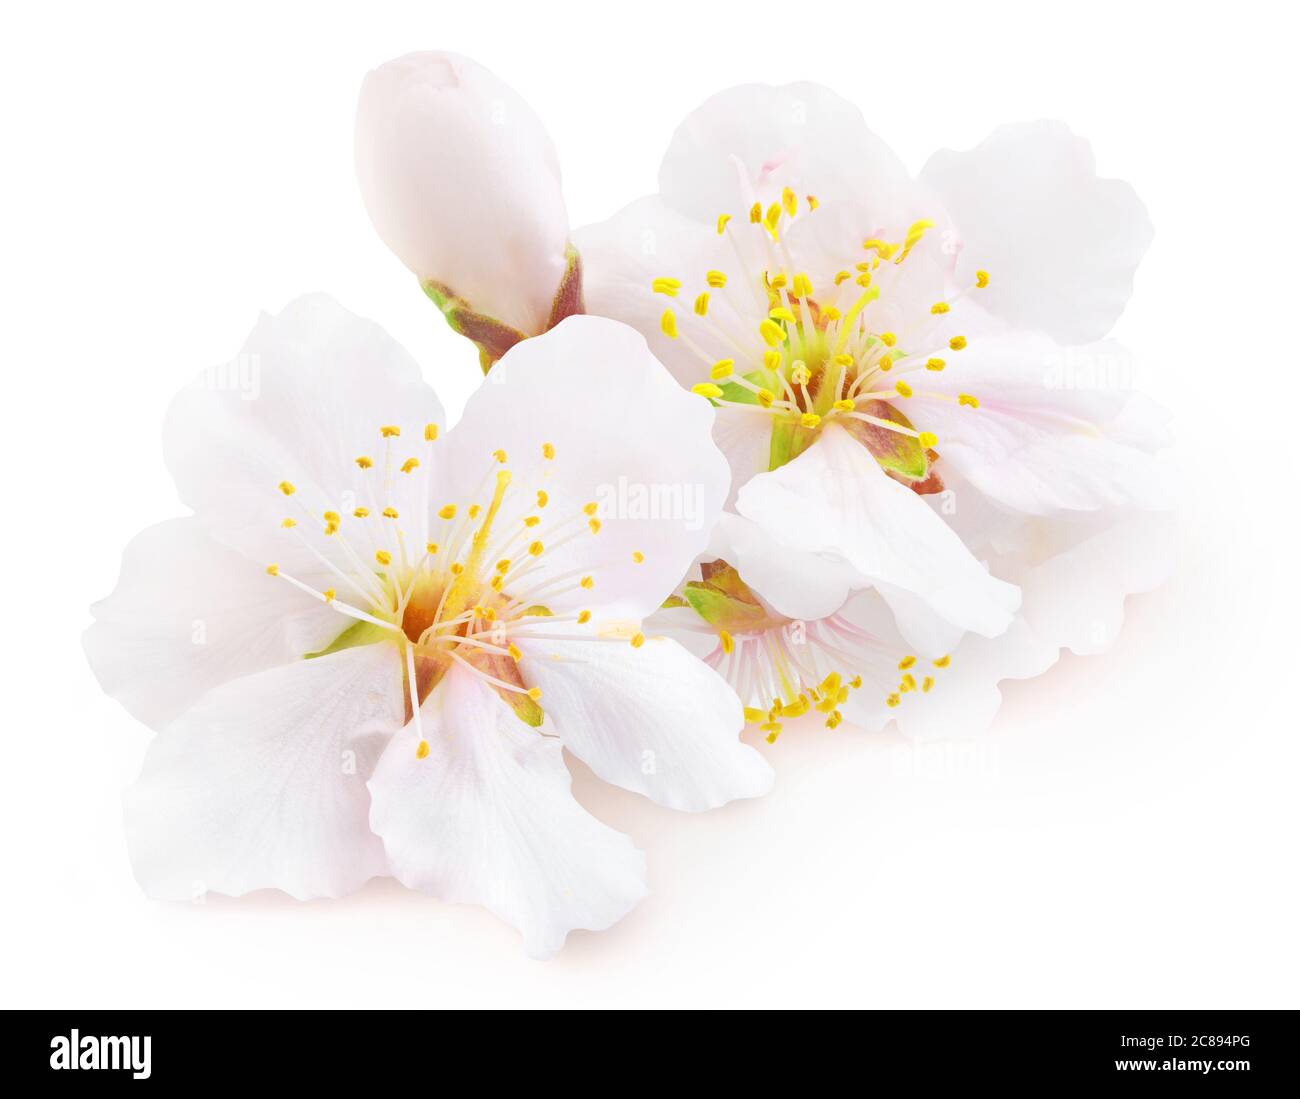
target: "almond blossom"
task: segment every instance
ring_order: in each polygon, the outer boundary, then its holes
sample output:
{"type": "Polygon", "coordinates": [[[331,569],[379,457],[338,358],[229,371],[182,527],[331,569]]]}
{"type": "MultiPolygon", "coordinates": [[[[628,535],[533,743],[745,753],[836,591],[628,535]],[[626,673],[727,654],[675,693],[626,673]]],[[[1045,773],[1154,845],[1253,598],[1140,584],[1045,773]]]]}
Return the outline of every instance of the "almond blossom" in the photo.
{"type": "Polygon", "coordinates": [[[629,839],[593,818],[570,796],[565,747],[603,779],[678,809],[701,810],[766,792],[773,776],[765,760],[738,739],[743,710],[722,679],[671,639],[647,638],[642,626],[702,550],[727,490],[727,465],[710,440],[711,409],[674,384],[635,332],[610,320],[577,316],[506,354],[451,432],[414,362],[380,330],[324,297],[307,297],[259,323],[244,349],[261,375],[256,400],[201,377],[172,403],[165,430],[166,460],[192,516],[148,528],[127,549],[117,590],[96,606],[84,648],[105,690],[159,732],[125,804],[129,843],[136,875],[150,895],[172,899],[275,887],[299,898],[341,895],[384,873],[445,900],[482,904],[521,930],[531,954],[554,954],[571,928],[607,928],[645,894],[645,860],[629,839]],[[620,478],[697,486],[704,522],[609,513],[600,493],[620,478]],[[617,386],[592,385],[595,367],[618,369],[617,386]]]}
{"type": "MultiPolygon", "coordinates": [[[[1054,644],[1084,644],[1081,632],[1099,633],[1086,606],[1054,623],[1055,584],[1041,590],[1051,562],[1100,538],[1163,539],[1146,519],[1168,516],[1169,492],[1153,454],[1165,441],[1161,414],[1122,384],[1076,384],[1070,365],[1123,360],[1122,350],[1101,340],[1121,310],[1151,231],[1144,209],[1127,184],[1097,178],[1087,146],[1057,123],[1004,127],[971,153],[938,153],[915,180],[848,103],[816,84],[734,87],[703,104],[678,129],[660,169],[660,192],[573,236],[584,258],[588,309],[635,325],[682,384],[718,408],[714,437],[732,465],[732,507],[770,543],[764,557],[811,554],[816,589],[830,578],[843,596],[869,587],[890,608],[905,645],[938,657],[967,633],[990,639],[1035,618],[1054,644]]],[[[1101,581],[1100,604],[1158,582],[1159,564],[1114,572],[1101,581]]]]}

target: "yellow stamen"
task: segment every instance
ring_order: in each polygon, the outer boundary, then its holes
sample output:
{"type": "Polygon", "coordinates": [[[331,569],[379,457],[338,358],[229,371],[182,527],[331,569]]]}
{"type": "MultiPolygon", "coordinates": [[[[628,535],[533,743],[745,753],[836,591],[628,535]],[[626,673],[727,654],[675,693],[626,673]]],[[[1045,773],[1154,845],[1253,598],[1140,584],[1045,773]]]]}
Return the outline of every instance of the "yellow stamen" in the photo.
{"type": "Polygon", "coordinates": [[[295,485],[288,481],[281,481],[278,486],[279,490],[286,496],[292,496],[296,491],[295,485]]]}

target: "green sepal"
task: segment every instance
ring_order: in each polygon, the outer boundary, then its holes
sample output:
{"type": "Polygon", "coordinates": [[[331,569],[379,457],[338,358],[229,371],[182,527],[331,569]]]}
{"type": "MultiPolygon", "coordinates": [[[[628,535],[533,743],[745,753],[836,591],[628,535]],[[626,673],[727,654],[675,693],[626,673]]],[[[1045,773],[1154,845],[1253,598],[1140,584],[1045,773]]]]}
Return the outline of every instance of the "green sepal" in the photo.
{"type": "MultiPolygon", "coordinates": [[[[868,450],[882,467],[910,481],[924,481],[929,473],[929,460],[925,449],[916,437],[899,433],[860,420],[845,418],[844,425],[851,435],[868,450]]],[[[885,419],[908,428],[912,427],[910,420],[891,403],[873,400],[862,406],[860,410],[880,419],[885,419]]]]}
{"type": "Polygon", "coordinates": [[[375,643],[393,638],[393,631],[365,621],[357,621],[344,630],[326,647],[317,651],[304,654],[304,659],[311,659],[328,655],[351,648],[375,643]]]}

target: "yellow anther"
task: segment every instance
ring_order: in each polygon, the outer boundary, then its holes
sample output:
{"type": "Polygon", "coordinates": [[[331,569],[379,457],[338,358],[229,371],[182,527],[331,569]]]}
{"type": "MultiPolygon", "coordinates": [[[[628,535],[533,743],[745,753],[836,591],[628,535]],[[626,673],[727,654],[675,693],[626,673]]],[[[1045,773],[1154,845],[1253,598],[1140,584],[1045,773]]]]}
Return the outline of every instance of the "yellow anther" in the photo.
{"type": "Polygon", "coordinates": [[[330,510],[323,511],[322,518],[327,522],[332,523],[336,523],[340,522],[340,517],[337,512],[330,510]]]}
{"type": "Polygon", "coordinates": [[[594,578],[590,575],[582,577],[578,585],[586,590],[590,590],[594,588],[594,578]]]}
{"type": "Polygon", "coordinates": [[[808,429],[812,429],[818,427],[821,421],[821,417],[815,413],[809,412],[801,413],[800,420],[801,426],[808,429]]]}
{"type": "Polygon", "coordinates": [[[528,516],[523,519],[523,523],[526,528],[534,528],[540,524],[540,517],[536,516],[528,516]]]}
{"type": "Polygon", "coordinates": [[[633,648],[639,648],[645,643],[645,637],[643,633],[638,632],[631,638],[630,642],[633,648]]]}
{"type": "Polygon", "coordinates": [[[381,565],[386,566],[390,564],[392,559],[391,555],[388,551],[382,550],[377,550],[375,554],[375,560],[381,565]]]}
{"type": "Polygon", "coordinates": [[[896,335],[892,332],[885,332],[880,334],[880,341],[886,346],[891,348],[895,346],[897,341],[896,335]]]}
{"type": "Polygon", "coordinates": [[[912,396],[913,392],[910,386],[904,381],[900,379],[896,382],[894,387],[896,392],[902,397],[907,398],[912,396]]]}
{"type": "Polygon", "coordinates": [[[833,407],[834,411],[847,412],[855,411],[855,401],[848,399],[841,399],[834,402],[833,407]]]}
{"type": "Polygon", "coordinates": [[[765,721],[767,716],[765,711],[751,707],[744,707],[744,718],[746,723],[755,724],[765,721]]]}
{"type": "Polygon", "coordinates": [[[644,563],[645,559],[644,553],[638,550],[633,552],[631,556],[633,562],[637,564],[644,563]]]}
{"type": "Polygon", "coordinates": [[[426,542],[426,553],[431,556],[436,554],[439,549],[438,543],[432,542],[426,542]]]}
{"type": "Polygon", "coordinates": [[[811,373],[803,360],[796,360],[791,364],[790,379],[794,385],[806,385],[809,381],[811,377],[811,373]]]}
{"type": "Polygon", "coordinates": [[[756,400],[759,405],[764,408],[770,408],[775,400],[775,395],[770,391],[765,388],[760,388],[755,395],[756,400]]]}
{"type": "Polygon", "coordinates": [[[386,518],[395,520],[399,518],[399,514],[396,509],[391,507],[383,508],[382,515],[386,518]]]}
{"type": "Polygon", "coordinates": [[[797,197],[791,188],[785,187],[782,193],[782,205],[786,214],[792,218],[797,212],[798,204],[797,197]]]}
{"type": "Polygon", "coordinates": [[[773,371],[777,370],[781,365],[783,358],[781,351],[773,350],[764,351],[763,358],[763,362],[766,369],[773,371]]]}
{"type": "Polygon", "coordinates": [[[543,543],[540,541],[533,541],[528,547],[528,553],[535,557],[539,556],[543,553],[544,549],[543,543]]]}
{"type": "Polygon", "coordinates": [[[339,521],[328,521],[325,527],[323,533],[327,535],[334,535],[339,529],[339,521]]]}
{"type": "Polygon", "coordinates": [[[852,272],[845,270],[840,270],[834,277],[834,282],[836,286],[842,285],[842,283],[847,281],[853,277],[852,272]]]}
{"type": "Polygon", "coordinates": [[[902,678],[899,687],[900,692],[906,693],[916,689],[916,681],[914,677],[911,673],[906,673],[902,678]]]}
{"type": "Polygon", "coordinates": [[[895,694],[891,694],[886,698],[886,705],[892,708],[897,707],[900,703],[900,697],[896,692],[895,694]]]}
{"type": "Polygon", "coordinates": [[[762,221],[763,213],[761,203],[755,202],[751,207],[749,211],[749,221],[754,224],[758,224],[762,221]]]}
{"type": "Polygon", "coordinates": [[[838,710],[834,710],[829,715],[825,723],[826,727],[832,729],[836,728],[842,721],[842,716],[838,710]]]}
{"type": "Polygon", "coordinates": [[[838,309],[833,306],[827,306],[821,309],[820,314],[822,319],[827,322],[835,321],[840,319],[842,315],[838,309]]]}
{"type": "Polygon", "coordinates": [[[507,651],[511,658],[517,662],[522,659],[523,653],[514,643],[510,643],[507,647],[507,651]]]}
{"type": "Polygon", "coordinates": [[[503,464],[507,463],[507,452],[503,449],[498,449],[493,451],[493,456],[498,463],[503,464]]]}
{"type": "Polygon", "coordinates": [[[808,206],[810,211],[816,210],[820,204],[818,198],[814,195],[809,194],[805,196],[808,206]]]}
{"type": "Polygon", "coordinates": [[[598,502],[591,501],[584,504],[582,510],[585,515],[590,516],[596,515],[599,508],[598,502]]]}
{"type": "Polygon", "coordinates": [[[841,673],[835,672],[830,672],[819,686],[820,693],[829,694],[838,691],[842,681],[841,673]]]}
{"type": "Polygon", "coordinates": [[[297,521],[290,517],[287,517],[282,520],[281,526],[286,529],[291,529],[297,525],[297,521]]]}
{"type": "Polygon", "coordinates": [[[951,655],[949,654],[936,659],[932,661],[933,666],[937,668],[947,668],[951,662],[951,655]]]}
{"type": "Polygon", "coordinates": [[[542,695],[542,692],[540,688],[534,686],[526,691],[528,697],[534,701],[539,700],[542,695]]]}
{"type": "Polygon", "coordinates": [[[442,507],[438,513],[439,518],[446,520],[453,519],[457,511],[455,504],[447,504],[442,507]]]}
{"type": "Polygon", "coordinates": [[[810,279],[807,274],[801,273],[797,273],[794,277],[792,285],[792,290],[796,297],[803,298],[811,298],[813,291],[813,287],[810,279]]]}
{"type": "Polygon", "coordinates": [[[958,399],[959,405],[975,408],[979,408],[979,401],[977,397],[969,394],[959,394],[958,399]]]}
{"type": "Polygon", "coordinates": [[[435,441],[438,437],[439,429],[437,423],[430,423],[425,425],[424,432],[424,437],[426,441],[435,441]]]}
{"type": "Polygon", "coordinates": [[[916,663],[917,659],[914,655],[907,655],[899,661],[897,666],[899,671],[906,671],[913,667],[916,663]]]}
{"type": "Polygon", "coordinates": [[[872,280],[871,272],[863,272],[857,276],[854,280],[858,286],[865,288],[870,287],[872,280]]]}
{"type": "Polygon", "coordinates": [[[772,320],[783,321],[790,323],[796,323],[797,319],[794,313],[789,309],[783,306],[774,308],[770,311],[769,316],[772,320]]]}
{"type": "Polygon", "coordinates": [[[801,696],[796,702],[788,705],[783,705],[779,711],[780,716],[787,719],[794,719],[799,717],[808,712],[810,705],[806,697],[801,696]]]}
{"type": "Polygon", "coordinates": [[[576,620],[579,625],[583,625],[590,621],[591,617],[591,612],[588,610],[583,610],[578,615],[576,620]]]}
{"type": "Polygon", "coordinates": [[[267,566],[265,571],[269,575],[274,577],[279,575],[279,568],[277,564],[272,563],[267,566]]]}
{"type": "Polygon", "coordinates": [[[781,724],[777,722],[769,722],[760,726],[760,729],[766,733],[766,741],[770,744],[774,744],[779,736],[782,728],[781,724]]]}
{"type": "Polygon", "coordinates": [[[769,206],[764,214],[763,223],[770,233],[775,237],[777,228],[783,208],[779,202],[773,202],[769,206]]]}
{"type": "Polygon", "coordinates": [[[544,459],[553,460],[556,454],[555,447],[550,443],[548,442],[543,444],[542,448],[542,452],[544,459]]]}
{"type": "Polygon", "coordinates": [[[887,242],[874,238],[863,241],[863,248],[867,250],[874,250],[879,257],[883,259],[888,259],[892,254],[893,250],[893,246],[887,242]]]}
{"type": "Polygon", "coordinates": [[[876,365],[882,371],[889,372],[892,368],[894,359],[889,355],[883,355],[878,361],[876,365]]]}
{"type": "Polygon", "coordinates": [[[472,608],[472,614],[475,619],[481,619],[486,617],[486,609],[480,605],[477,605],[472,608]]]}
{"type": "Polygon", "coordinates": [[[948,303],[940,301],[932,305],[930,310],[933,315],[942,315],[948,313],[950,308],[948,303]]]}
{"type": "Polygon", "coordinates": [[[840,353],[833,356],[832,361],[835,365],[847,368],[853,366],[854,362],[852,355],[845,353],[840,353]]]}
{"type": "Polygon", "coordinates": [[[727,283],[727,276],[724,272],[716,270],[709,270],[706,274],[706,282],[709,287],[715,289],[720,289],[725,287],[727,283]]]}
{"type": "Polygon", "coordinates": [[[734,360],[730,359],[723,359],[715,363],[710,370],[710,376],[712,380],[716,381],[724,379],[732,375],[734,366],[734,360]]]}
{"type": "Polygon", "coordinates": [[[538,508],[542,508],[546,507],[549,501],[549,495],[543,490],[537,490],[536,499],[536,505],[538,508]]]}
{"type": "Polygon", "coordinates": [[[404,461],[400,467],[401,473],[409,474],[418,467],[420,463],[418,458],[410,457],[404,461]]]}
{"type": "Polygon", "coordinates": [[[422,739],[417,743],[416,755],[418,759],[423,759],[427,758],[430,752],[430,745],[426,740],[422,739]]]}
{"type": "Polygon", "coordinates": [[[601,526],[601,520],[594,518],[588,520],[588,524],[589,528],[593,534],[599,533],[601,526]]]}
{"type": "Polygon", "coordinates": [[[759,326],[760,335],[769,346],[774,348],[786,340],[786,332],[784,328],[771,319],[764,319],[759,326]]]}
{"type": "Polygon", "coordinates": [[[863,680],[861,675],[855,675],[849,683],[849,686],[854,689],[859,689],[862,685],[863,680]]]}
{"type": "Polygon", "coordinates": [[[934,687],[935,679],[931,676],[925,676],[922,681],[921,686],[922,693],[927,693],[934,687]]]}
{"type": "Polygon", "coordinates": [[[903,245],[903,249],[897,258],[896,262],[901,263],[905,260],[912,249],[921,239],[927,229],[934,228],[934,222],[927,219],[915,221],[908,229],[903,245]]]}
{"type": "Polygon", "coordinates": [[[671,339],[677,338],[678,334],[675,315],[671,309],[664,311],[660,323],[661,330],[665,336],[671,339]]]}
{"type": "Polygon", "coordinates": [[[718,235],[722,235],[731,219],[731,214],[720,214],[717,220],[716,225],[718,235]]]}
{"type": "Polygon", "coordinates": [[[949,348],[954,351],[959,351],[963,349],[967,346],[967,339],[963,336],[954,336],[949,341],[949,348]]]}
{"type": "Polygon", "coordinates": [[[511,563],[510,559],[501,559],[496,563],[495,568],[498,573],[503,574],[509,571],[511,563]]]}
{"type": "Polygon", "coordinates": [[[328,588],[323,591],[322,594],[326,603],[332,603],[336,597],[336,590],[332,588],[328,588]]]}
{"type": "Polygon", "coordinates": [[[373,464],[373,460],[370,457],[362,455],[364,456],[358,456],[355,460],[356,465],[363,470],[366,469],[372,468],[373,464]]]}
{"type": "Polygon", "coordinates": [[[399,426],[395,425],[385,425],[380,427],[380,433],[382,437],[387,438],[399,437],[401,432],[399,426]]]}
{"type": "Polygon", "coordinates": [[[482,510],[481,505],[476,503],[469,506],[467,510],[467,514],[470,519],[476,519],[482,510]]]}
{"type": "Polygon", "coordinates": [[[734,650],[734,640],[731,634],[724,629],[719,632],[719,641],[722,649],[725,654],[731,654],[734,650]]]}
{"type": "Polygon", "coordinates": [[[675,298],[682,285],[678,279],[666,278],[655,278],[652,283],[652,292],[662,294],[675,298]]]}
{"type": "Polygon", "coordinates": [[[723,390],[717,385],[710,382],[702,382],[692,386],[692,392],[703,397],[711,399],[723,397],[723,390]]]}
{"type": "Polygon", "coordinates": [[[286,496],[292,496],[296,491],[295,487],[291,482],[285,481],[281,481],[278,486],[279,490],[286,496]]]}
{"type": "Polygon", "coordinates": [[[464,571],[464,567],[462,563],[458,562],[454,562],[449,568],[449,570],[453,576],[460,576],[464,571]]]}
{"type": "Polygon", "coordinates": [[[362,519],[366,518],[370,514],[368,508],[364,507],[358,507],[354,509],[353,515],[355,518],[362,519]]]}
{"type": "Polygon", "coordinates": [[[984,270],[978,270],[976,273],[976,284],[977,288],[984,288],[988,286],[990,277],[988,272],[984,270]]]}
{"type": "Polygon", "coordinates": [[[921,446],[926,449],[930,449],[936,446],[938,441],[937,436],[933,432],[924,431],[918,434],[918,441],[921,446]]]}
{"type": "Polygon", "coordinates": [[[934,371],[941,371],[945,368],[946,364],[945,360],[936,357],[932,357],[927,360],[925,365],[927,370],[934,371]]]}
{"type": "Polygon", "coordinates": [[[709,296],[707,292],[702,292],[696,297],[693,307],[695,314],[702,317],[707,314],[709,300],[709,296]]]}

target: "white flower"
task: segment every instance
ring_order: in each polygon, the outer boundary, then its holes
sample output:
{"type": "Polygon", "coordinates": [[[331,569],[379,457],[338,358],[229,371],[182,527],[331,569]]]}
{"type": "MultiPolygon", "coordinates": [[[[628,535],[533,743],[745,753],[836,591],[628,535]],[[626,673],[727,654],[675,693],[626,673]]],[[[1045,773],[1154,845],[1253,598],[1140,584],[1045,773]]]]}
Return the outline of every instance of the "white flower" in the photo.
{"type": "Polygon", "coordinates": [[[727,679],[744,704],[746,720],[774,743],[788,721],[817,719],[833,730],[845,721],[861,729],[878,730],[892,719],[904,734],[952,737],[981,732],[992,719],[1001,701],[999,681],[1038,675],[1057,660],[1057,646],[1040,639],[1021,617],[998,639],[935,635],[924,650],[904,641],[887,606],[875,591],[850,592],[852,572],[834,561],[777,546],[753,523],[736,515],[722,515],[697,573],[651,622],[651,627],[677,638],[727,679]]]}
{"type": "Polygon", "coordinates": [[[562,744],[605,779],[679,809],[698,810],[767,791],[770,767],[738,739],[742,710],[722,680],[671,640],[645,640],[637,623],[660,604],[704,545],[727,488],[727,467],[709,438],[710,409],[675,385],[635,332],[607,319],[576,317],[511,352],[470,400],[459,425],[441,433],[442,410],[411,359],[380,330],[324,298],[310,297],[259,323],[244,351],[259,379],[256,396],[201,379],[175,399],[164,432],[168,464],[193,515],[145,530],[127,549],[118,589],[98,606],[84,646],[104,689],[160,732],[127,799],[127,825],[135,873],[150,894],[168,899],[276,887],[300,898],[340,895],[383,873],[448,900],[480,903],[523,930],[530,953],[553,954],[570,928],[606,928],[645,893],[643,858],[628,839],[592,818],[570,797],[562,744]],[[695,488],[699,520],[601,512],[601,493],[620,478],[695,488]],[[595,366],[617,371],[617,384],[593,383],[595,366]]]}
{"type": "Polygon", "coordinates": [[[356,120],[356,165],[362,195],[375,227],[389,248],[414,272],[454,328],[479,343],[488,358],[495,359],[521,337],[542,333],[566,316],[581,311],[581,275],[576,254],[568,246],[568,225],[555,150],[539,118],[514,90],[474,61],[451,52],[406,54],[368,73],[361,89],[356,120]]]}
{"type": "Polygon", "coordinates": [[[852,587],[874,586],[893,610],[907,643],[920,647],[955,629],[993,638],[1012,626],[1021,592],[977,558],[984,535],[966,537],[951,512],[989,508],[1005,515],[1080,524],[1168,508],[1165,486],[1149,452],[1159,439],[1136,434],[1132,397],[1123,384],[1075,384],[1077,368],[1124,361],[1112,344],[1067,347],[1057,340],[1098,340],[1118,314],[1151,233],[1143,208],[1127,185],[1095,177],[1086,145],[1056,124],[1004,128],[971,154],[940,153],[915,182],[849,104],[814,84],[736,87],[709,100],[680,126],[661,167],[659,193],[574,236],[584,256],[588,309],[637,325],[679,380],[718,406],[715,437],[732,465],[734,507],[784,547],[846,562],[852,587]]]}

